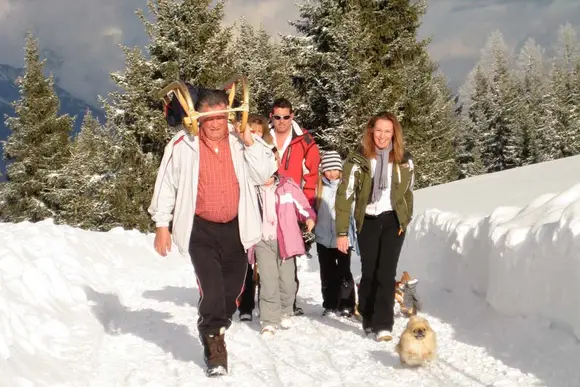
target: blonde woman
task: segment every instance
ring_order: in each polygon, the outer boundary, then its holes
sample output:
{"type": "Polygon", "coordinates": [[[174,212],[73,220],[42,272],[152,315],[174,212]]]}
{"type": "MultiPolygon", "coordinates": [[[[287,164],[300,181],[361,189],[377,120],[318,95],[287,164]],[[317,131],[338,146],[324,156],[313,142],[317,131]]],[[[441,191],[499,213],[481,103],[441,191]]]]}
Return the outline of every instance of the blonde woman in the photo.
{"type": "Polygon", "coordinates": [[[349,155],[343,168],[343,177],[337,192],[336,205],[336,220],[337,248],[345,254],[349,248],[348,229],[353,203],[358,243],[360,251],[362,276],[358,292],[359,298],[359,312],[363,319],[363,328],[366,334],[375,333],[377,341],[387,341],[393,339],[391,334],[394,323],[394,304],[395,282],[399,257],[406,233],[406,229],[413,215],[413,201],[414,165],[410,154],[404,150],[404,143],[401,125],[393,113],[381,113],[371,118],[364,129],[361,147],[349,155]]]}

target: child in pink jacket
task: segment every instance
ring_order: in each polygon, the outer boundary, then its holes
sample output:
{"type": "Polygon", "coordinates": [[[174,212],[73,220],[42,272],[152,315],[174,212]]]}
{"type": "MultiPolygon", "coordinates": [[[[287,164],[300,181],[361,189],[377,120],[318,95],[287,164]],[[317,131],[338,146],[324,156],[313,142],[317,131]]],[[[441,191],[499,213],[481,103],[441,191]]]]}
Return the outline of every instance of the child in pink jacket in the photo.
{"type": "Polygon", "coordinates": [[[300,188],[291,178],[274,175],[263,186],[257,187],[262,219],[262,239],[254,248],[255,259],[258,267],[260,286],[259,299],[260,317],[262,328],[261,335],[274,334],[278,327],[288,327],[288,318],[292,315],[296,286],[293,259],[298,255],[305,254],[305,248],[299,223],[305,223],[310,232],[315,225],[316,215],[300,188]]]}

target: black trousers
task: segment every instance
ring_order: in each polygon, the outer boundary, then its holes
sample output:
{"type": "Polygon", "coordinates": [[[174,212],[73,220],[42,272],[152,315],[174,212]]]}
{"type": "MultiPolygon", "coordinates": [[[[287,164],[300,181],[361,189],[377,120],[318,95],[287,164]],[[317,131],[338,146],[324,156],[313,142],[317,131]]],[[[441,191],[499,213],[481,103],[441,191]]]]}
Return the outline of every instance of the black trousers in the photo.
{"type": "Polygon", "coordinates": [[[247,271],[245,279],[244,287],[238,309],[240,314],[251,314],[255,308],[255,290],[256,290],[254,282],[254,270],[253,266],[248,263],[247,266],[247,271]]]}
{"type": "Polygon", "coordinates": [[[351,250],[346,254],[342,253],[336,248],[328,248],[318,242],[316,245],[320,268],[321,287],[323,300],[323,309],[342,310],[346,309],[353,313],[355,304],[355,290],[353,276],[351,272],[351,250]]]}
{"type": "Polygon", "coordinates": [[[238,306],[238,300],[242,291],[247,268],[247,259],[239,235],[239,226],[237,218],[227,223],[215,223],[196,216],[190,240],[189,251],[197,279],[200,293],[200,299],[198,305],[199,318],[197,324],[200,335],[218,334],[221,327],[229,328],[232,317],[238,306]]]}
{"type": "Polygon", "coordinates": [[[399,226],[398,220],[393,210],[381,214],[377,217],[366,216],[358,239],[361,256],[361,266],[362,276],[359,288],[359,311],[363,319],[363,328],[371,328],[375,331],[386,330],[392,331],[394,323],[394,307],[395,283],[399,258],[405,236],[405,232],[398,236],[399,226]]]}

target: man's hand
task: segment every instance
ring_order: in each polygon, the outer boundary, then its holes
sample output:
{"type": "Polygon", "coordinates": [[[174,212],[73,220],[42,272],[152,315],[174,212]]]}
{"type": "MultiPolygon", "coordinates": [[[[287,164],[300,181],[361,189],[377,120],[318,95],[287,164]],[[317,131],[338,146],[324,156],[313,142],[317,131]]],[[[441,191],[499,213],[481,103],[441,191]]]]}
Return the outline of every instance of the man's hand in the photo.
{"type": "Polygon", "coordinates": [[[171,246],[172,242],[171,239],[171,235],[168,227],[156,227],[156,233],[154,243],[154,247],[157,252],[162,256],[166,256],[167,252],[171,252],[171,246]]]}
{"type": "MultiPolygon", "coordinates": [[[[241,135],[242,140],[246,146],[249,146],[253,145],[254,141],[251,130],[248,124],[246,127],[244,131],[241,135]]],[[[240,128],[239,124],[234,126],[237,133],[240,133],[240,128]]]]}
{"type": "Polygon", "coordinates": [[[347,254],[349,247],[349,243],[348,236],[340,236],[336,238],[337,245],[337,249],[344,254],[347,254]]]}
{"type": "Polygon", "coordinates": [[[307,231],[310,232],[311,232],[314,227],[315,227],[315,223],[313,219],[311,218],[310,218],[306,220],[307,231]]]}

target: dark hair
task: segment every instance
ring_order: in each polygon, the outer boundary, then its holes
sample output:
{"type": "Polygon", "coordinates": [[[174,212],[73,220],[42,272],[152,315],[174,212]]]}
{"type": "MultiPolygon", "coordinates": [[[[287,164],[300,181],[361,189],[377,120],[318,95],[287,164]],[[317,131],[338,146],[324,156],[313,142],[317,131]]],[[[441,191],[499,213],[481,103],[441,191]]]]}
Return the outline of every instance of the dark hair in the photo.
{"type": "Polygon", "coordinates": [[[278,98],[274,100],[273,104],[272,111],[276,108],[286,108],[290,110],[290,114],[291,113],[293,112],[293,108],[291,103],[288,99],[284,98],[278,98]]]}
{"type": "Polygon", "coordinates": [[[229,106],[229,99],[227,94],[224,90],[212,89],[204,89],[200,91],[199,99],[198,97],[194,107],[196,111],[200,111],[201,107],[204,105],[211,107],[221,105],[229,106]]]}

